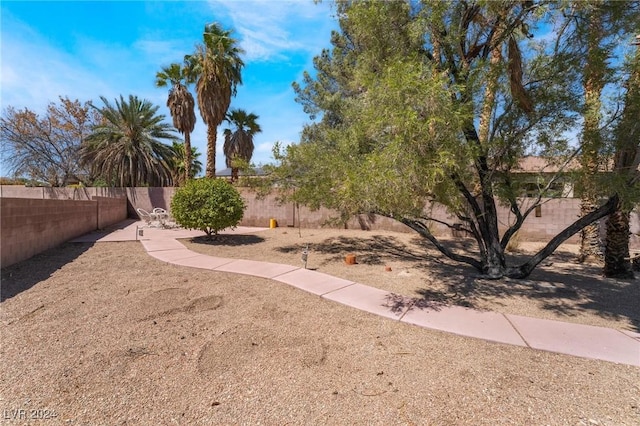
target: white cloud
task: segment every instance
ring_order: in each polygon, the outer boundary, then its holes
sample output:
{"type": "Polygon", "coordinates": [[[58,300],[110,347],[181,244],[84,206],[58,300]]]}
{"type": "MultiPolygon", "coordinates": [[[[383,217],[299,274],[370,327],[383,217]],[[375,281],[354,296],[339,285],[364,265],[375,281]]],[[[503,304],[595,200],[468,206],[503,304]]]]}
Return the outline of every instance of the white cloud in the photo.
{"type": "Polygon", "coordinates": [[[247,61],[275,60],[282,59],[284,51],[302,51],[317,53],[318,45],[327,43],[330,32],[334,25],[329,17],[331,13],[330,7],[325,3],[316,4],[312,1],[275,1],[271,0],[249,1],[234,1],[210,0],[211,8],[219,13],[225,11],[231,20],[234,28],[238,33],[241,41],[241,45],[246,52],[247,61]]]}

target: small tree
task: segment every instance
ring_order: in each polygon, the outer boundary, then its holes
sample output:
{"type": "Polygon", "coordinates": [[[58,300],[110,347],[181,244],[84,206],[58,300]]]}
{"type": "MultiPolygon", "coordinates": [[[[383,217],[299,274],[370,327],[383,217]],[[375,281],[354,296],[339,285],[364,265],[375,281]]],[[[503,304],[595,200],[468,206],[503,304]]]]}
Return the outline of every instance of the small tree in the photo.
{"type": "Polygon", "coordinates": [[[226,228],[235,228],[243,218],[245,203],[237,190],[225,180],[204,178],[206,179],[191,180],[184,186],[177,190],[171,202],[171,209],[173,217],[178,224],[186,228],[200,230],[206,233],[208,237],[217,236],[218,232],[226,228]]]}

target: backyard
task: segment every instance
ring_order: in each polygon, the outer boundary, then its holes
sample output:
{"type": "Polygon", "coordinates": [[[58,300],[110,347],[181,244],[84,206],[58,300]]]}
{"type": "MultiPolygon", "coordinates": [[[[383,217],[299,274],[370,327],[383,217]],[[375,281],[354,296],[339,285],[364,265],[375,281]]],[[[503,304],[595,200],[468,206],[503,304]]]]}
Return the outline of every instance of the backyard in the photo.
{"type": "MultiPolygon", "coordinates": [[[[3,419],[9,423],[15,410],[47,410],[59,424],[463,424],[632,425],[640,419],[640,368],[493,343],[416,327],[361,312],[270,280],[176,266],[152,259],[137,242],[69,243],[2,270],[2,338],[0,371],[3,419]]],[[[474,278],[474,271],[446,263],[429,248],[419,246],[410,233],[310,230],[280,228],[248,235],[224,236],[218,241],[182,241],[192,250],[228,257],[243,257],[301,266],[300,253],[309,244],[308,268],[388,289],[406,297],[638,331],[638,283],[601,279],[596,268],[579,268],[571,262],[571,247],[564,247],[527,281],[485,281],[474,278]],[[344,266],[344,254],[355,253],[359,264],[344,266]]]]}

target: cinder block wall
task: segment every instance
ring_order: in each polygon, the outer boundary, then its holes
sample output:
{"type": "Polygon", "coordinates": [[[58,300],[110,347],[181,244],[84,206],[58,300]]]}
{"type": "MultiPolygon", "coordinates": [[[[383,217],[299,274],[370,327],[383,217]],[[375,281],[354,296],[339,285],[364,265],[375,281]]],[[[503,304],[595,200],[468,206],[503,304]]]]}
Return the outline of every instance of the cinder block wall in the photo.
{"type": "Polygon", "coordinates": [[[14,198],[4,198],[0,199],[0,266],[5,267],[26,259],[36,254],[87,233],[122,221],[127,218],[127,205],[126,198],[111,198],[97,197],[93,200],[14,198]]]}
{"type": "Polygon", "coordinates": [[[253,192],[245,188],[240,188],[239,191],[247,206],[241,224],[243,226],[247,226],[270,227],[270,219],[275,219],[279,227],[285,227],[293,224],[293,219],[289,210],[292,208],[290,204],[284,205],[278,205],[274,196],[269,196],[265,198],[260,198],[253,192]]]}
{"type": "Polygon", "coordinates": [[[54,247],[74,238],[96,229],[97,219],[96,202],[89,201],[65,200],[1,198],[1,266],[5,267],[30,257],[47,249],[54,247]]]}
{"type": "MultiPolygon", "coordinates": [[[[561,199],[543,199],[542,204],[539,210],[541,216],[537,217],[534,211],[528,216],[519,232],[519,235],[522,241],[537,241],[544,242],[548,241],[579,218],[580,204],[580,199],[574,198],[565,198],[561,199]]],[[[503,206],[499,206],[498,210],[499,222],[499,228],[501,232],[505,232],[508,227],[515,223],[515,217],[509,209],[503,206]]],[[[580,235],[576,234],[566,241],[570,243],[577,243],[580,235]]]]}
{"type": "Polygon", "coordinates": [[[127,212],[127,201],[126,197],[111,198],[109,197],[91,197],[97,204],[97,229],[102,229],[122,221],[126,219],[128,215],[127,212]]]}
{"type": "MultiPolygon", "coordinates": [[[[22,186],[0,186],[0,196],[22,198],[69,200],[90,200],[94,197],[112,198],[127,197],[126,216],[136,218],[137,214],[135,209],[140,207],[149,211],[156,207],[160,207],[170,211],[170,203],[176,188],[26,188],[22,186]]],[[[260,199],[249,188],[238,188],[248,205],[241,225],[269,227],[270,219],[276,219],[279,227],[292,226],[290,227],[316,228],[324,226],[329,219],[336,216],[336,212],[326,209],[313,211],[301,205],[299,209],[291,203],[280,205],[273,194],[260,199]]],[[[578,218],[580,199],[566,198],[564,199],[545,199],[538,217],[533,213],[528,217],[519,233],[521,240],[546,242],[578,218]]],[[[391,230],[399,232],[412,232],[408,227],[392,219],[373,215],[360,215],[351,219],[345,224],[334,223],[333,227],[354,229],[383,230],[391,230]]],[[[507,207],[498,206],[499,226],[502,233],[516,220],[507,207]]],[[[637,235],[640,231],[640,221],[637,213],[633,213],[631,219],[631,229],[630,246],[635,249],[640,248],[640,239],[637,235]]],[[[455,218],[448,213],[442,206],[434,205],[427,209],[432,216],[446,222],[455,222],[455,218]]],[[[440,236],[461,236],[444,225],[433,222],[431,228],[433,233],[440,236]]],[[[122,213],[117,203],[112,217],[120,217],[122,213]]],[[[100,218],[98,226],[102,227],[113,219],[100,218]]],[[[579,242],[579,235],[575,235],[567,241],[574,243],[579,242]]]]}
{"type": "MultiPolygon", "coordinates": [[[[327,221],[337,216],[336,212],[323,208],[313,211],[301,205],[299,209],[292,203],[279,204],[274,194],[259,199],[249,188],[238,188],[247,206],[241,225],[268,227],[271,219],[276,219],[278,226],[282,227],[286,226],[308,228],[317,228],[326,226],[327,221]]],[[[539,218],[533,212],[529,215],[519,233],[520,241],[533,241],[544,242],[548,241],[578,218],[579,212],[580,200],[573,198],[543,199],[539,218]]],[[[140,207],[150,211],[153,207],[160,207],[170,210],[170,204],[175,188],[135,188],[126,190],[132,210],[131,217],[136,217],[135,208],[140,207]]],[[[413,232],[410,228],[392,219],[375,215],[360,215],[351,219],[345,224],[335,223],[332,227],[353,229],[386,230],[401,232],[413,232]]],[[[425,208],[425,211],[435,218],[448,223],[456,223],[456,218],[441,205],[433,205],[425,208]]],[[[498,220],[500,232],[504,232],[516,219],[507,207],[498,206],[498,220]]],[[[434,234],[440,236],[452,236],[460,237],[459,233],[454,232],[443,224],[432,222],[431,229],[434,234]]],[[[631,232],[637,234],[640,230],[640,221],[636,213],[631,214],[631,232]]],[[[630,241],[631,247],[640,249],[640,238],[631,234],[630,241]]],[[[568,243],[577,243],[580,235],[577,234],[568,239],[568,243]]],[[[606,218],[601,220],[603,226],[606,218]]]]}

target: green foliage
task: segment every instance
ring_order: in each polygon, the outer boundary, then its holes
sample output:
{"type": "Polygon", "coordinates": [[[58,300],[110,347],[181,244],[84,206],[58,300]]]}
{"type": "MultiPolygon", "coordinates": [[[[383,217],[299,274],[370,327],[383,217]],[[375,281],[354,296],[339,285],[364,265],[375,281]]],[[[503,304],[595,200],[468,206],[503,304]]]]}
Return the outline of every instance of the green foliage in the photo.
{"type": "Polygon", "coordinates": [[[142,100],[132,94],[126,99],[121,95],[113,106],[106,98],[100,97],[105,106],[99,110],[104,118],[104,123],[94,127],[92,133],[84,140],[81,153],[83,161],[91,166],[94,176],[101,177],[106,181],[122,187],[131,187],[147,185],[154,186],[168,186],[172,184],[171,163],[174,154],[171,146],[164,144],[163,140],[173,141],[177,139],[171,126],[163,121],[166,116],[157,114],[159,107],[146,100],[142,100]]]}
{"type": "Polygon", "coordinates": [[[237,93],[237,86],[242,84],[242,71],[244,63],[240,56],[245,53],[239,46],[239,42],[232,37],[232,31],[224,29],[217,22],[205,25],[203,36],[203,44],[196,46],[196,53],[185,56],[186,77],[196,81],[196,92],[200,114],[207,127],[207,145],[206,176],[210,178],[215,177],[216,133],[217,126],[224,120],[232,98],[237,93]]]}
{"type": "MultiPolygon", "coordinates": [[[[187,162],[186,157],[186,144],[180,142],[174,141],[172,145],[173,157],[170,164],[172,169],[174,185],[178,186],[182,186],[187,179],[185,179],[186,165],[187,162]]],[[[201,154],[197,149],[197,147],[191,147],[191,153],[189,161],[191,165],[188,179],[192,179],[202,172],[203,165],[199,158],[201,154]]]]}
{"type": "MultiPolygon", "coordinates": [[[[577,53],[553,48],[543,40],[524,41],[532,27],[550,24],[549,16],[566,19],[551,2],[447,2],[426,0],[419,2],[338,1],[339,32],[332,34],[332,48],[314,59],[315,76],[305,72],[302,84],[294,84],[297,100],[315,121],[305,127],[299,146],[277,147],[273,153],[278,165],[270,168],[268,182],[283,190],[281,196],[313,208],[326,207],[337,210],[343,220],[356,213],[375,213],[393,217],[412,228],[452,259],[470,264],[492,278],[525,276],[562,241],[586,225],[583,221],[570,226],[525,264],[513,267],[506,264],[505,248],[537,203],[522,203],[515,172],[526,155],[543,155],[559,169],[576,154],[563,135],[576,128],[582,92],[574,82],[581,80],[581,68],[574,66],[577,53]],[[453,253],[428,231],[433,217],[424,208],[434,202],[445,206],[459,224],[476,239],[477,247],[469,256],[453,253]],[[515,219],[501,236],[498,224],[497,206],[507,205],[515,219]]],[[[553,178],[540,188],[538,201],[557,184],[553,178]]],[[[591,221],[604,216],[612,204],[608,203],[587,219],[591,221]]]]}
{"type": "Polygon", "coordinates": [[[260,126],[257,122],[259,117],[253,113],[248,113],[241,109],[233,109],[227,115],[226,119],[232,127],[224,130],[225,139],[223,147],[223,152],[226,159],[226,166],[231,168],[231,176],[232,182],[238,180],[239,170],[248,170],[254,149],[253,136],[262,131],[260,126]]]}
{"type": "Polygon", "coordinates": [[[177,223],[185,228],[201,230],[209,236],[216,235],[223,229],[236,227],[243,217],[245,207],[245,203],[237,190],[225,180],[204,178],[205,179],[190,180],[184,187],[178,188],[171,202],[171,209],[172,215],[177,223]]]}

